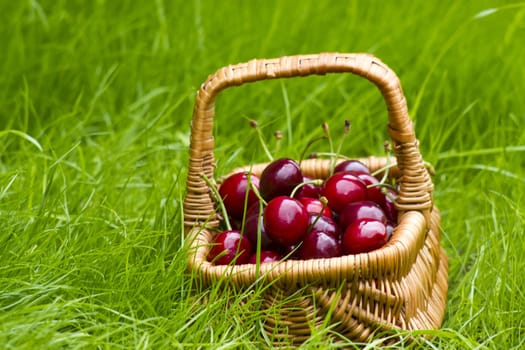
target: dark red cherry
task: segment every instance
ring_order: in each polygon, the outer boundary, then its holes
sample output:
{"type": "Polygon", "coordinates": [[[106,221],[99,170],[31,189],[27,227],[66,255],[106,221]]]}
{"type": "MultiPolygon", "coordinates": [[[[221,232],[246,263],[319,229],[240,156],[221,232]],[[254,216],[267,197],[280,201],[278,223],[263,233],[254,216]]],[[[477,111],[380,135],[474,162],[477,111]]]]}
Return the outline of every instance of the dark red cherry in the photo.
{"type": "Polygon", "coordinates": [[[342,237],[342,243],[344,254],[354,254],[370,252],[383,246],[388,240],[388,234],[386,226],[383,222],[370,219],[364,219],[355,221],[347,227],[342,237]]]}
{"type": "MultiPolygon", "coordinates": [[[[280,261],[282,258],[281,254],[275,251],[269,250],[264,250],[260,252],[260,263],[267,263],[280,261]]],[[[250,258],[249,263],[254,264],[258,263],[257,262],[257,254],[255,253],[254,252],[250,258]]]]}
{"type": "Polygon", "coordinates": [[[291,260],[296,260],[300,259],[299,252],[300,244],[296,244],[288,246],[279,246],[279,250],[284,259],[291,260]]]}
{"type": "Polygon", "coordinates": [[[357,177],[351,174],[343,172],[339,172],[334,174],[325,180],[322,190],[322,195],[328,199],[328,204],[334,211],[339,213],[346,205],[352,202],[362,201],[367,199],[367,190],[365,184],[357,177]]]}
{"type": "Polygon", "coordinates": [[[320,231],[325,233],[335,238],[338,238],[340,234],[340,229],[336,222],[332,218],[325,216],[321,216],[314,214],[310,214],[309,221],[309,231],[320,231]]]}
{"type": "Polygon", "coordinates": [[[382,222],[386,224],[387,218],[383,210],[379,205],[374,202],[370,201],[362,201],[350,203],[342,210],[339,216],[339,225],[343,231],[353,222],[362,219],[374,219],[382,222]]]}
{"type": "Polygon", "coordinates": [[[308,213],[302,204],[296,199],[285,196],[279,196],[269,201],[264,211],[264,225],[267,235],[274,241],[285,246],[290,246],[298,243],[304,236],[308,228],[308,213]]]}
{"type": "Polygon", "coordinates": [[[217,265],[226,265],[233,262],[237,265],[247,263],[251,255],[251,242],[238,231],[232,230],[230,231],[224,231],[218,234],[213,241],[214,244],[208,255],[208,261],[212,262],[217,265]]]}
{"type": "Polygon", "coordinates": [[[222,199],[227,212],[233,219],[242,219],[244,211],[244,209],[249,207],[254,203],[258,201],[258,198],[253,189],[248,186],[250,184],[258,189],[260,181],[257,176],[243,172],[239,172],[231,175],[225,179],[219,188],[219,193],[222,199]],[[248,190],[248,196],[246,194],[248,190]]]}
{"type": "Polygon", "coordinates": [[[386,225],[388,237],[388,241],[392,237],[393,231],[396,225],[393,222],[389,221],[388,221],[386,225]]]}
{"type": "Polygon", "coordinates": [[[396,198],[398,194],[393,190],[389,188],[385,189],[386,193],[382,195],[379,205],[381,206],[384,211],[386,215],[388,220],[392,221],[395,225],[397,222],[398,211],[395,205],[395,198],[396,198]]]}
{"type": "Polygon", "coordinates": [[[379,180],[373,176],[369,174],[358,174],[357,177],[363,181],[367,187],[367,196],[368,200],[372,201],[378,204],[382,201],[384,196],[382,192],[381,191],[382,186],[380,185],[379,184],[379,180]]]}
{"type": "Polygon", "coordinates": [[[320,214],[324,216],[332,217],[332,213],[330,209],[327,205],[324,206],[322,202],[318,199],[313,198],[309,197],[303,197],[299,198],[299,200],[304,206],[309,214],[320,214]]]}
{"type": "Polygon", "coordinates": [[[303,178],[300,167],[299,167],[298,163],[293,160],[286,158],[282,158],[272,162],[265,167],[260,177],[260,186],[259,188],[261,196],[267,201],[278,196],[289,196],[295,187],[302,182],[303,178]]]}
{"type": "Polygon", "coordinates": [[[321,187],[312,183],[307,183],[313,180],[312,179],[308,177],[303,176],[302,184],[298,191],[295,193],[294,198],[298,198],[298,199],[306,197],[309,198],[314,198],[318,199],[320,195],[321,191],[321,187]]]}
{"type": "Polygon", "coordinates": [[[341,172],[346,172],[351,173],[355,175],[363,173],[366,174],[370,174],[370,170],[366,165],[361,162],[357,160],[345,160],[337,165],[334,169],[334,173],[341,172]]]}
{"type": "Polygon", "coordinates": [[[259,231],[260,229],[261,248],[265,249],[271,246],[272,240],[268,236],[264,227],[264,219],[263,215],[259,215],[258,207],[260,206],[256,203],[257,210],[252,210],[252,208],[249,209],[246,219],[244,229],[245,234],[252,244],[254,248],[256,248],[259,235],[259,231]]]}
{"type": "Polygon", "coordinates": [[[301,259],[329,258],[341,256],[342,252],[341,245],[337,239],[332,236],[321,231],[313,230],[307,234],[302,243],[299,249],[299,255],[301,259]]]}

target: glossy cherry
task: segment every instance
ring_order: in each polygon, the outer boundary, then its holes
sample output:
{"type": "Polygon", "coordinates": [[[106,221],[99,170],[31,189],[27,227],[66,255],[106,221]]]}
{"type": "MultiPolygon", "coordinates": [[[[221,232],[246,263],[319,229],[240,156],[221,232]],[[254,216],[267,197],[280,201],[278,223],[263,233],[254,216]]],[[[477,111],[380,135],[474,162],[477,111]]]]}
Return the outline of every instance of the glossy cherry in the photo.
{"type": "Polygon", "coordinates": [[[379,204],[383,199],[384,195],[381,191],[382,187],[379,183],[378,179],[370,174],[358,174],[357,177],[363,181],[367,187],[367,196],[368,200],[372,201],[379,204]]]}
{"type": "Polygon", "coordinates": [[[387,193],[383,193],[379,201],[379,205],[381,206],[384,211],[386,215],[388,220],[389,220],[395,224],[397,224],[398,211],[395,205],[395,199],[398,195],[397,192],[389,188],[384,190],[387,193]]]}
{"type": "Polygon", "coordinates": [[[322,231],[313,230],[307,234],[302,243],[299,249],[299,257],[302,259],[329,258],[341,256],[342,252],[341,245],[337,239],[330,235],[322,231]]]}
{"type": "Polygon", "coordinates": [[[258,198],[254,191],[250,186],[250,184],[258,189],[260,181],[258,177],[252,174],[249,174],[245,172],[240,172],[228,176],[219,187],[219,192],[227,212],[233,218],[238,220],[243,218],[244,208],[249,208],[252,204],[258,201],[258,198]]]}
{"type": "Polygon", "coordinates": [[[266,249],[272,245],[272,241],[267,234],[264,225],[264,216],[259,214],[259,204],[255,203],[254,207],[251,207],[248,211],[244,227],[244,232],[246,236],[250,241],[255,250],[256,248],[260,230],[260,240],[262,249],[266,249]]]}
{"type": "Polygon", "coordinates": [[[337,239],[340,235],[340,229],[336,222],[330,217],[324,216],[320,216],[316,214],[310,214],[309,219],[309,231],[321,231],[337,239]]]}
{"type": "Polygon", "coordinates": [[[324,216],[332,217],[332,212],[328,206],[323,204],[319,199],[308,197],[303,197],[299,198],[299,200],[305,207],[308,213],[311,214],[320,214],[324,216]]]}
{"type": "MultiPolygon", "coordinates": [[[[269,250],[264,250],[260,252],[260,263],[267,263],[280,261],[282,259],[282,255],[279,253],[275,251],[269,250]]],[[[257,262],[257,254],[253,253],[249,259],[249,263],[254,264],[258,263],[257,262]]]]}
{"type": "Polygon", "coordinates": [[[298,199],[306,197],[307,198],[313,198],[318,199],[320,195],[321,191],[321,187],[310,182],[314,179],[309,177],[303,176],[302,184],[298,191],[295,193],[294,198],[298,198],[298,199]]]}
{"type": "Polygon", "coordinates": [[[304,180],[298,163],[291,159],[287,158],[282,158],[272,162],[265,167],[260,177],[260,186],[259,188],[261,196],[267,201],[278,196],[289,196],[294,188],[304,180]]]}
{"type": "Polygon", "coordinates": [[[366,174],[370,174],[370,169],[363,163],[357,160],[345,160],[338,164],[337,165],[334,169],[334,173],[341,172],[346,172],[351,173],[355,175],[363,173],[366,174]]]}
{"type": "Polygon", "coordinates": [[[285,246],[290,246],[298,243],[305,235],[308,228],[308,220],[309,216],[304,206],[296,199],[285,196],[279,196],[268,202],[263,215],[264,220],[263,224],[267,234],[274,241],[285,246]]]}
{"type": "Polygon", "coordinates": [[[217,265],[226,265],[234,262],[236,265],[248,263],[251,255],[251,244],[249,240],[238,231],[234,230],[227,231],[224,231],[218,234],[213,241],[214,244],[208,255],[208,261],[212,262],[217,265]]]}
{"type": "Polygon", "coordinates": [[[283,259],[292,260],[296,260],[300,259],[299,252],[299,248],[302,243],[298,243],[300,244],[296,244],[288,246],[279,246],[279,251],[283,257],[283,259]]]}
{"type": "Polygon", "coordinates": [[[367,190],[364,182],[357,177],[351,174],[343,172],[338,172],[326,179],[323,185],[322,191],[322,195],[328,199],[328,204],[335,212],[339,212],[348,204],[352,202],[362,201],[367,199],[367,190]]]}
{"type": "Polygon", "coordinates": [[[389,241],[392,236],[393,232],[396,225],[393,222],[389,221],[388,221],[386,225],[387,231],[388,239],[389,241]]]}
{"type": "Polygon", "coordinates": [[[362,201],[358,202],[353,202],[348,204],[341,212],[339,216],[339,225],[344,231],[352,222],[363,219],[374,219],[383,222],[385,225],[387,222],[387,218],[383,210],[379,205],[374,202],[370,201],[362,201]]]}
{"type": "Polygon", "coordinates": [[[363,219],[361,220],[355,221],[347,227],[342,237],[342,242],[343,252],[346,254],[354,254],[370,252],[383,246],[388,240],[388,234],[386,226],[383,222],[371,219],[363,219]]]}

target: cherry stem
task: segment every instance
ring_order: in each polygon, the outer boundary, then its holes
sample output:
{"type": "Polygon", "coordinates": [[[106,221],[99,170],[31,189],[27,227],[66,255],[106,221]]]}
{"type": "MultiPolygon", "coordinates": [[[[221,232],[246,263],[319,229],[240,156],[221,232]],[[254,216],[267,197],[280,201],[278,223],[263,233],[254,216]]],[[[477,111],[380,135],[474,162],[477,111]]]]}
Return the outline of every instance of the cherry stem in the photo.
{"type": "Polygon", "coordinates": [[[385,187],[388,187],[386,186],[382,188],[381,187],[381,192],[387,197],[394,202],[395,202],[396,198],[388,191],[387,191],[385,187]]]}
{"type": "Polygon", "coordinates": [[[253,190],[255,194],[258,198],[261,203],[265,206],[267,205],[267,203],[263,197],[261,195],[258,188],[255,186],[250,182],[250,186],[252,190],[253,190]]]}
{"type": "Polygon", "coordinates": [[[338,148],[335,154],[335,158],[332,162],[331,174],[333,174],[335,167],[335,163],[338,158],[340,158],[341,151],[344,141],[348,135],[350,131],[351,125],[349,121],[347,120],[345,120],[344,127],[344,132],[340,142],[338,146],[338,148]]]}
{"type": "Polygon", "coordinates": [[[228,214],[223,202],[223,201],[216,187],[208,177],[204,174],[200,174],[200,176],[208,186],[208,187],[212,193],[219,205],[222,213],[227,230],[232,230],[232,227],[229,221],[228,214]]]}
{"type": "MultiPolygon", "coordinates": [[[[327,139],[328,139],[330,151],[331,154],[334,154],[334,148],[332,139],[330,134],[330,130],[328,125],[325,121],[322,125],[322,127],[327,139]]],[[[330,174],[333,174],[335,167],[335,157],[332,156],[331,159],[330,170],[330,174]]]]}
{"type": "Polygon", "coordinates": [[[274,159],[272,155],[267,146],[266,142],[265,142],[261,131],[258,125],[257,121],[253,120],[250,121],[250,126],[255,129],[258,136],[260,142],[262,146],[265,153],[271,162],[272,161],[275,160],[274,159]]]}
{"type": "Polygon", "coordinates": [[[321,135],[323,136],[316,137],[311,139],[306,146],[300,156],[299,161],[299,165],[301,165],[301,162],[305,159],[305,155],[307,151],[314,143],[323,139],[326,139],[326,135],[321,135]]]}
{"type": "Polygon", "coordinates": [[[323,180],[319,179],[312,179],[314,180],[305,181],[295,186],[290,195],[290,197],[292,197],[293,198],[298,190],[302,187],[308,184],[321,185],[323,182],[323,180]]]}
{"type": "MultiPolygon", "coordinates": [[[[388,162],[387,165],[377,170],[370,175],[375,176],[379,174],[384,172],[384,173],[380,181],[379,180],[379,184],[385,184],[389,174],[389,170],[398,165],[395,163],[388,164],[388,162]]],[[[387,158],[387,163],[388,161],[389,163],[389,158],[387,158]]]]}
{"type": "Polygon", "coordinates": [[[378,187],[385,188],[389,188],[394,190],[396,189],[395,186],[392,185],[385,182],[378,182],[380,183],[371,184],[366,186],[368,190],[368,188],[378,187]]]}
{"type": "Polygon", "coordinates": [[[309,233],[313,228],[318,221],[322,215],[328,203],[327,197],[322,196],[318,199],[321,201],[322,205],[322,207],[320,211],[310,226],[308,227],[307,232],[309,233]]]}
{"type": "MultiPolygon", "coordinates": [[[[241,228],[241,232],[245,233],[244,232],[245,223],[248,207],[248,203],[249,191],[245,191],[244,205],[243,210],[243,214],[241,228]]],[[[247,177],[248,187],[252,189],[256,187],[252,185],[251,179],[252,173],[251,168],[250,166],[250,171],[246,172],[247,177]]]]}

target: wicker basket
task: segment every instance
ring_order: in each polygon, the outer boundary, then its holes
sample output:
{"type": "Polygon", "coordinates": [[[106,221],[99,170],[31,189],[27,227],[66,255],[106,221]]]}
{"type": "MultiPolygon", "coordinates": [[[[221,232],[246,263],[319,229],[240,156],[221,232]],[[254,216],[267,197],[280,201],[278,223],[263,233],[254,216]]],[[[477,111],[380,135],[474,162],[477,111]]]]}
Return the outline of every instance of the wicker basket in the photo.
{"type": "MultiPolygon", "coordinates": [[[[204,286],[212,285],[226,276],[229,284],[240,291],[250,288],[259,276],[263,276],[268,286],[263,295],[262,309],[282,301],[299,290],[305,292],[298,297],[289,300],[278,316],[268,315],[264,326],[275,341],[287,341],[302,342],[310,336],[312,327],[325,323],[328,317],[333,330],[347,338],[357,341],[365,341],[375,332],[395,329],[402,330],[432,329],[440,327],[444,315],[448,285],[448,266],[447,257],[440,244],[440,214],[433,204],[433,185],[422,158],[399,80],[393,71],[378,59],[366,54],[321,53],[323,54],[291,56],[272,59],[252,60],[246,63],[224,67],[208,78],[197,93],[191,128],[191,140],[186,195],[184,202],[184,220],[187,237],[191,245],[188,267],[198,276],[204,286]],[[398,223],[390,240],[384,247],[371,252],[328,259],[298,260],[262,264],[258,272],[255,265],[214,266],[205,259],[219,221],[210,191],[202,177],[214,178],[214,143],[213,134],[214,102],[218,93],[226,88],[260,80],[349,72],[367,79],[376,85],[383,95],[388,112],[388,131],[393,143],[397,166],[393,173],[401,186],[396,203],[399,212],[398,223]]],[[[313,159],[302,162],[301,167],[305,175],[317,178],[328,177],[330,166],[328,160],[313,159]]],[[[360,159],[373,170],[383,167],[387,160],[378,156],[360,159]]],[[[259,176],[266,164],[259,164],[249,167],[259,176]]]]}

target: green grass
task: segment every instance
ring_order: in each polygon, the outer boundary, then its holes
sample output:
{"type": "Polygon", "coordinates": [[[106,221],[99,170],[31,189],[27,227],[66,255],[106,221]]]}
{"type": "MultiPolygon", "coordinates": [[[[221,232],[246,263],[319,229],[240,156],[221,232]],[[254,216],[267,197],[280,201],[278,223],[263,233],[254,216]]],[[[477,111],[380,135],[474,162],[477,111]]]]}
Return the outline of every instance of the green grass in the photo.
{"type": "MultiPolygon", "coordinates": [[[[448,305],[443,327],[424,343],[431,348],[485,348],[518,349],[525,346],[525,231],[525,74],[523,38],[525,34],[525,2],[500,1],[221,1],[25,1],[0,1],[0,349],[64,349],[258,348],[266,344],[260,333],[260,314],[242,317],[246,295],[223,294],[221,285],[198,294],[191,293],[192,276],[186,273],[182,215],[190,124],[195,92],[206,77],[220,67],[257,58],[328,51],[374,53],[393,68],[401,79],[423,156],[436,167],[434,200],[442,213],[443,243],[450,260],[448,305]]],[[[298,156],[311,137],[321,135],[321,123],[328,120],[336,140],[344,119],[352,120],[352,130],[342,150],[349,156],[381,155],[386,134],[386,113],[379,94],[370,84],[352,76],[331,76],[264,82],[225,91],[217,101],[215,124],[217,176],[238,165],[268,160],[246,120],[256,118],[262,126],[268,141],[277,128],[285,135],[277,155],[298,156]]],[[[323,343],[321,328],[304,347],[313,348],[323,343]]],[[[313,147],[327,151],[328,144],[318,143],[313,147]]]]}

